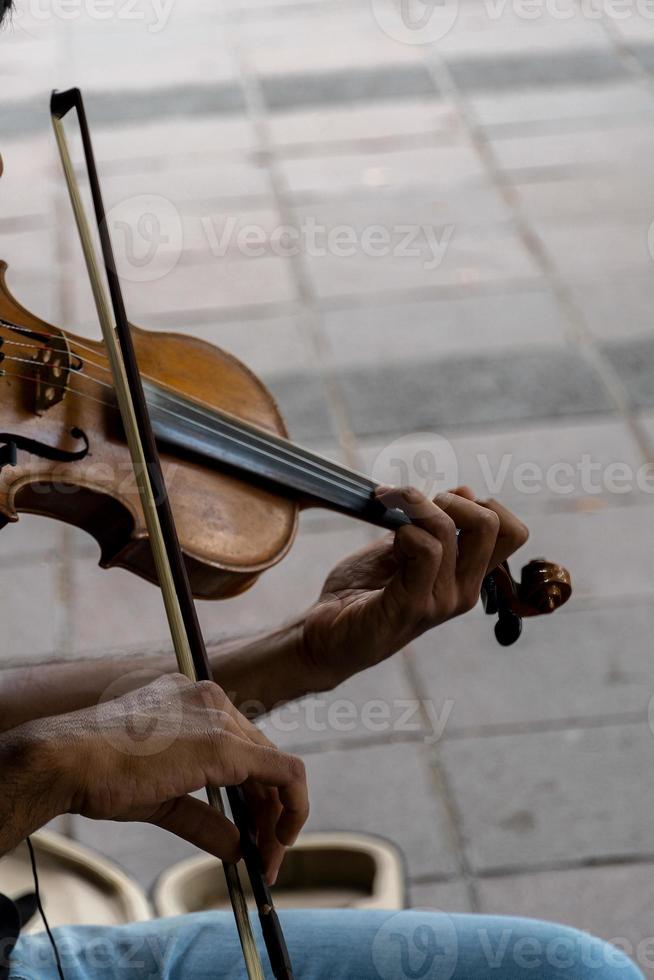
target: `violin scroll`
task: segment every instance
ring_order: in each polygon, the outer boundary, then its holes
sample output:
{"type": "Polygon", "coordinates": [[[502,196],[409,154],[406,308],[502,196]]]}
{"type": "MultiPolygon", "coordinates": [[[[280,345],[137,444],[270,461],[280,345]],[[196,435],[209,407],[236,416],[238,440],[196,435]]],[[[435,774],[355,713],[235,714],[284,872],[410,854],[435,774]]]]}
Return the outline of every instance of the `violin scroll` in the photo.
{"type": "Polygon", "coordinates": [[[494,634],[501,645],[508,646],[517,641],[522,631],[522,618],[550,614],[567,602],[572,592],[570,574],[563,566],[538,557],[523,567],[519,583],[512,577],[508,562],[504,562],[485,578],[481,594],[483,606],[487,614],[498,616],[494,634]]]}

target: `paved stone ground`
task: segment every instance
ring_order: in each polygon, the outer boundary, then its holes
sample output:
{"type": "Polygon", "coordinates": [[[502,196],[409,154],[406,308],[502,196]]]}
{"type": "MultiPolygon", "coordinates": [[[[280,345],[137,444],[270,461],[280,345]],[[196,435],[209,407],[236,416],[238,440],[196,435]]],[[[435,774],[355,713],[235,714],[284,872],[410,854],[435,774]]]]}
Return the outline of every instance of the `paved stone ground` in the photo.
{"type": "MultiPolygon", "coordinates": [[[[575,601],[552,622],[529,623],[519,649],[500,651],[479,611],[424,638],[375,673],[356,678],[330,698],[269,721],[276,739],[304,753],[314,792],[311,827],[364,829],[392,839],[404,850],[412,903],[456,910],[515,912],[560,919],[623,941],[653,977],[654,851],[653,737],[647,722],[653,672],[652,484],[644,464],[654,458],[654,339],[650,323],[654,286],[648,236],[654,212],[651,160],[654,149],[654,27],[646,7],[559,3],[556,8],[462,0],[456,9],[445,4],[423,28],[401,28],[389,0],[231,0],[218,6],[208,0],[179,0],[168,10],[116,1],[98,13],[92,4],[27,9],[0,38],[1,134],[0,228],[9,284],[27,307],[78,332],[98,335],[46,114],[51,86],[84,85],[134,321],[199,334],[244,358],[274,389],[296,438],[383,478],[398,479],[397,458],[420,486],[435,459],[420,448],[454,449],[460,477],[516,507],[532,527],[527,556],[544,552],[570,566],[577,586],[575,601]],[[150,226],[136,224],[145,211],[155,213],[163,239],[148,262],[150,226]],[[300,233],[297,255],[279,245],[285,225],[300,233]],[[369,712],[371,699],[389,707],[385,725],[369,712]],[[407,720],[406,702],[420,706],[407,720]]],[[[94,544],[72,530],[26,518],[2,535],[3,663],[161,648],[167,644],[157,592],[120,571],[99,572],[94,544]]],[[[335,516],[309,514],[292,555],[246,595],[226,605],[201,606],[203,624],[212,639],[278,620],[312,601],[330,564],[371,534],[335,516]]],[[[152,831],[75,821],[73,834],[119,860],[146,884],[189,849],[152,831]]]]}

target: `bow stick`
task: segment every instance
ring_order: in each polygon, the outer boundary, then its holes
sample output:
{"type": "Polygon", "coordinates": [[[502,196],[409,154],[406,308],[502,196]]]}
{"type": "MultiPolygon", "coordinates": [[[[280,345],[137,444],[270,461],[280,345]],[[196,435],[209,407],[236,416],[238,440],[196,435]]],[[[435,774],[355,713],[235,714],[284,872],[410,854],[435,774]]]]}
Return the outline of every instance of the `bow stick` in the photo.
{"type": "MultiPolygon", "coordinates": [[[[78,88],[52,93],[50,108],[52,121],[112,373],[119,407],[131,457],[180,672],[193,681],[212,680],[212,674],[168,497],[142,384],[115,263],[82,96],[78,88]],[[62,118],[72,109],[76,110],[113,312],[112,316],[69,151],[62,118]]],[[[293,980],[292,969],[282,930],[263,871],[260,855],[251,829],[245,797],[241,787],[227,787],[227,794],[233,818],[240,834],[242,851],[274,976],[280,980],[293,980]]],[[[264,980],[262,964],[253,934],[245,897],[236,864],[223,863],[227,883],[249,980],[264,980]]],[[[224,812],[221,790],[207,786],[210,805],[224,812]]]]}

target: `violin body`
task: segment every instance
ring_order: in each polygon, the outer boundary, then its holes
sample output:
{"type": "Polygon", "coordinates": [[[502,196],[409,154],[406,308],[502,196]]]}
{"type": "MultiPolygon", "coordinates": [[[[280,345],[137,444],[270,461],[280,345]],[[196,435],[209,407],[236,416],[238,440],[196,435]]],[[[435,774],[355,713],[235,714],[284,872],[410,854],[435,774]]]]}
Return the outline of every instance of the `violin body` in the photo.
{"type": "MultiPolygon", "coordinates": [[[[0,429],[5,434],[18,433],[41,444],[71,451],[79,447],[70,431],[76,428],[85,433],[89,450],[82,460],[62,461],[19,453],[16,465],[0,469],[0,522],[16,521],[21,511],[66,521],[89,532],[100,543],[102,567],[123,567],[155,583],[157,579],[133,469],[115,405],[113,389],[107,385],[106,355],[103,343],[66,334],[27,311],[11,294],[5,282],[6,264],[0,262],[0,318],[32,332],[21,336],[0,325],[0,369],[0,429]],[[67,370],[39,362],[64,348],[63,335],[74,356],[78,347],[84,362],[83,371],[67,370]],[[53,404],[43,400],[50,393],[53,404]]],[[[248,480],[192,460],[182,453],[168,454],[162,450],[161,458],[180,543],[196,598],[223,598],[241,593],[288,552],[296,533],[299,503],[248,480]]],[[[270,392],[240,361],[202,340],[173,333],[131,328],[141,374],[212,409],[218,409],[274,434],[286,436],[284,421],[270,392]]]]}

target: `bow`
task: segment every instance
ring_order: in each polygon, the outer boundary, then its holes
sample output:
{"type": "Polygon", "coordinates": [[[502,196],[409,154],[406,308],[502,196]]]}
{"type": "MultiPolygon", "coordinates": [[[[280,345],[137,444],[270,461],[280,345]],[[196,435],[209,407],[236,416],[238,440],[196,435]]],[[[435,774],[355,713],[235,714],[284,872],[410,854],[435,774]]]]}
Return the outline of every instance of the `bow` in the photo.
{"type": "MultiPolygon", "coordinates": [[[[212,680],[212,675],[170,506],[117,273],[82,95],[78,88],[53,93],[50,106],[52,121],[111,369],[118,403],[138,487],[174,647],[180,672],[193,681],[212,680]],[[69,152],[63,120],[72,108],[77,114],[111,304],[108,299],[69,152]]],[[[260,918],[264,938],[274,975],[279,980],[292,980],[293,974],[283,934],[269,888],[264,879],[260,855],[252,832],[243,791],[240,787],[228,787],[227,795],[233,818],[241,836],[241,849],[260,918]]],[[[249,980],[265,980],[237,867],[224,862],[225,874],[249,980]]],[[[224,810],[221,791],[207,786],[208,802],[217,809],[224,810]]]]}

